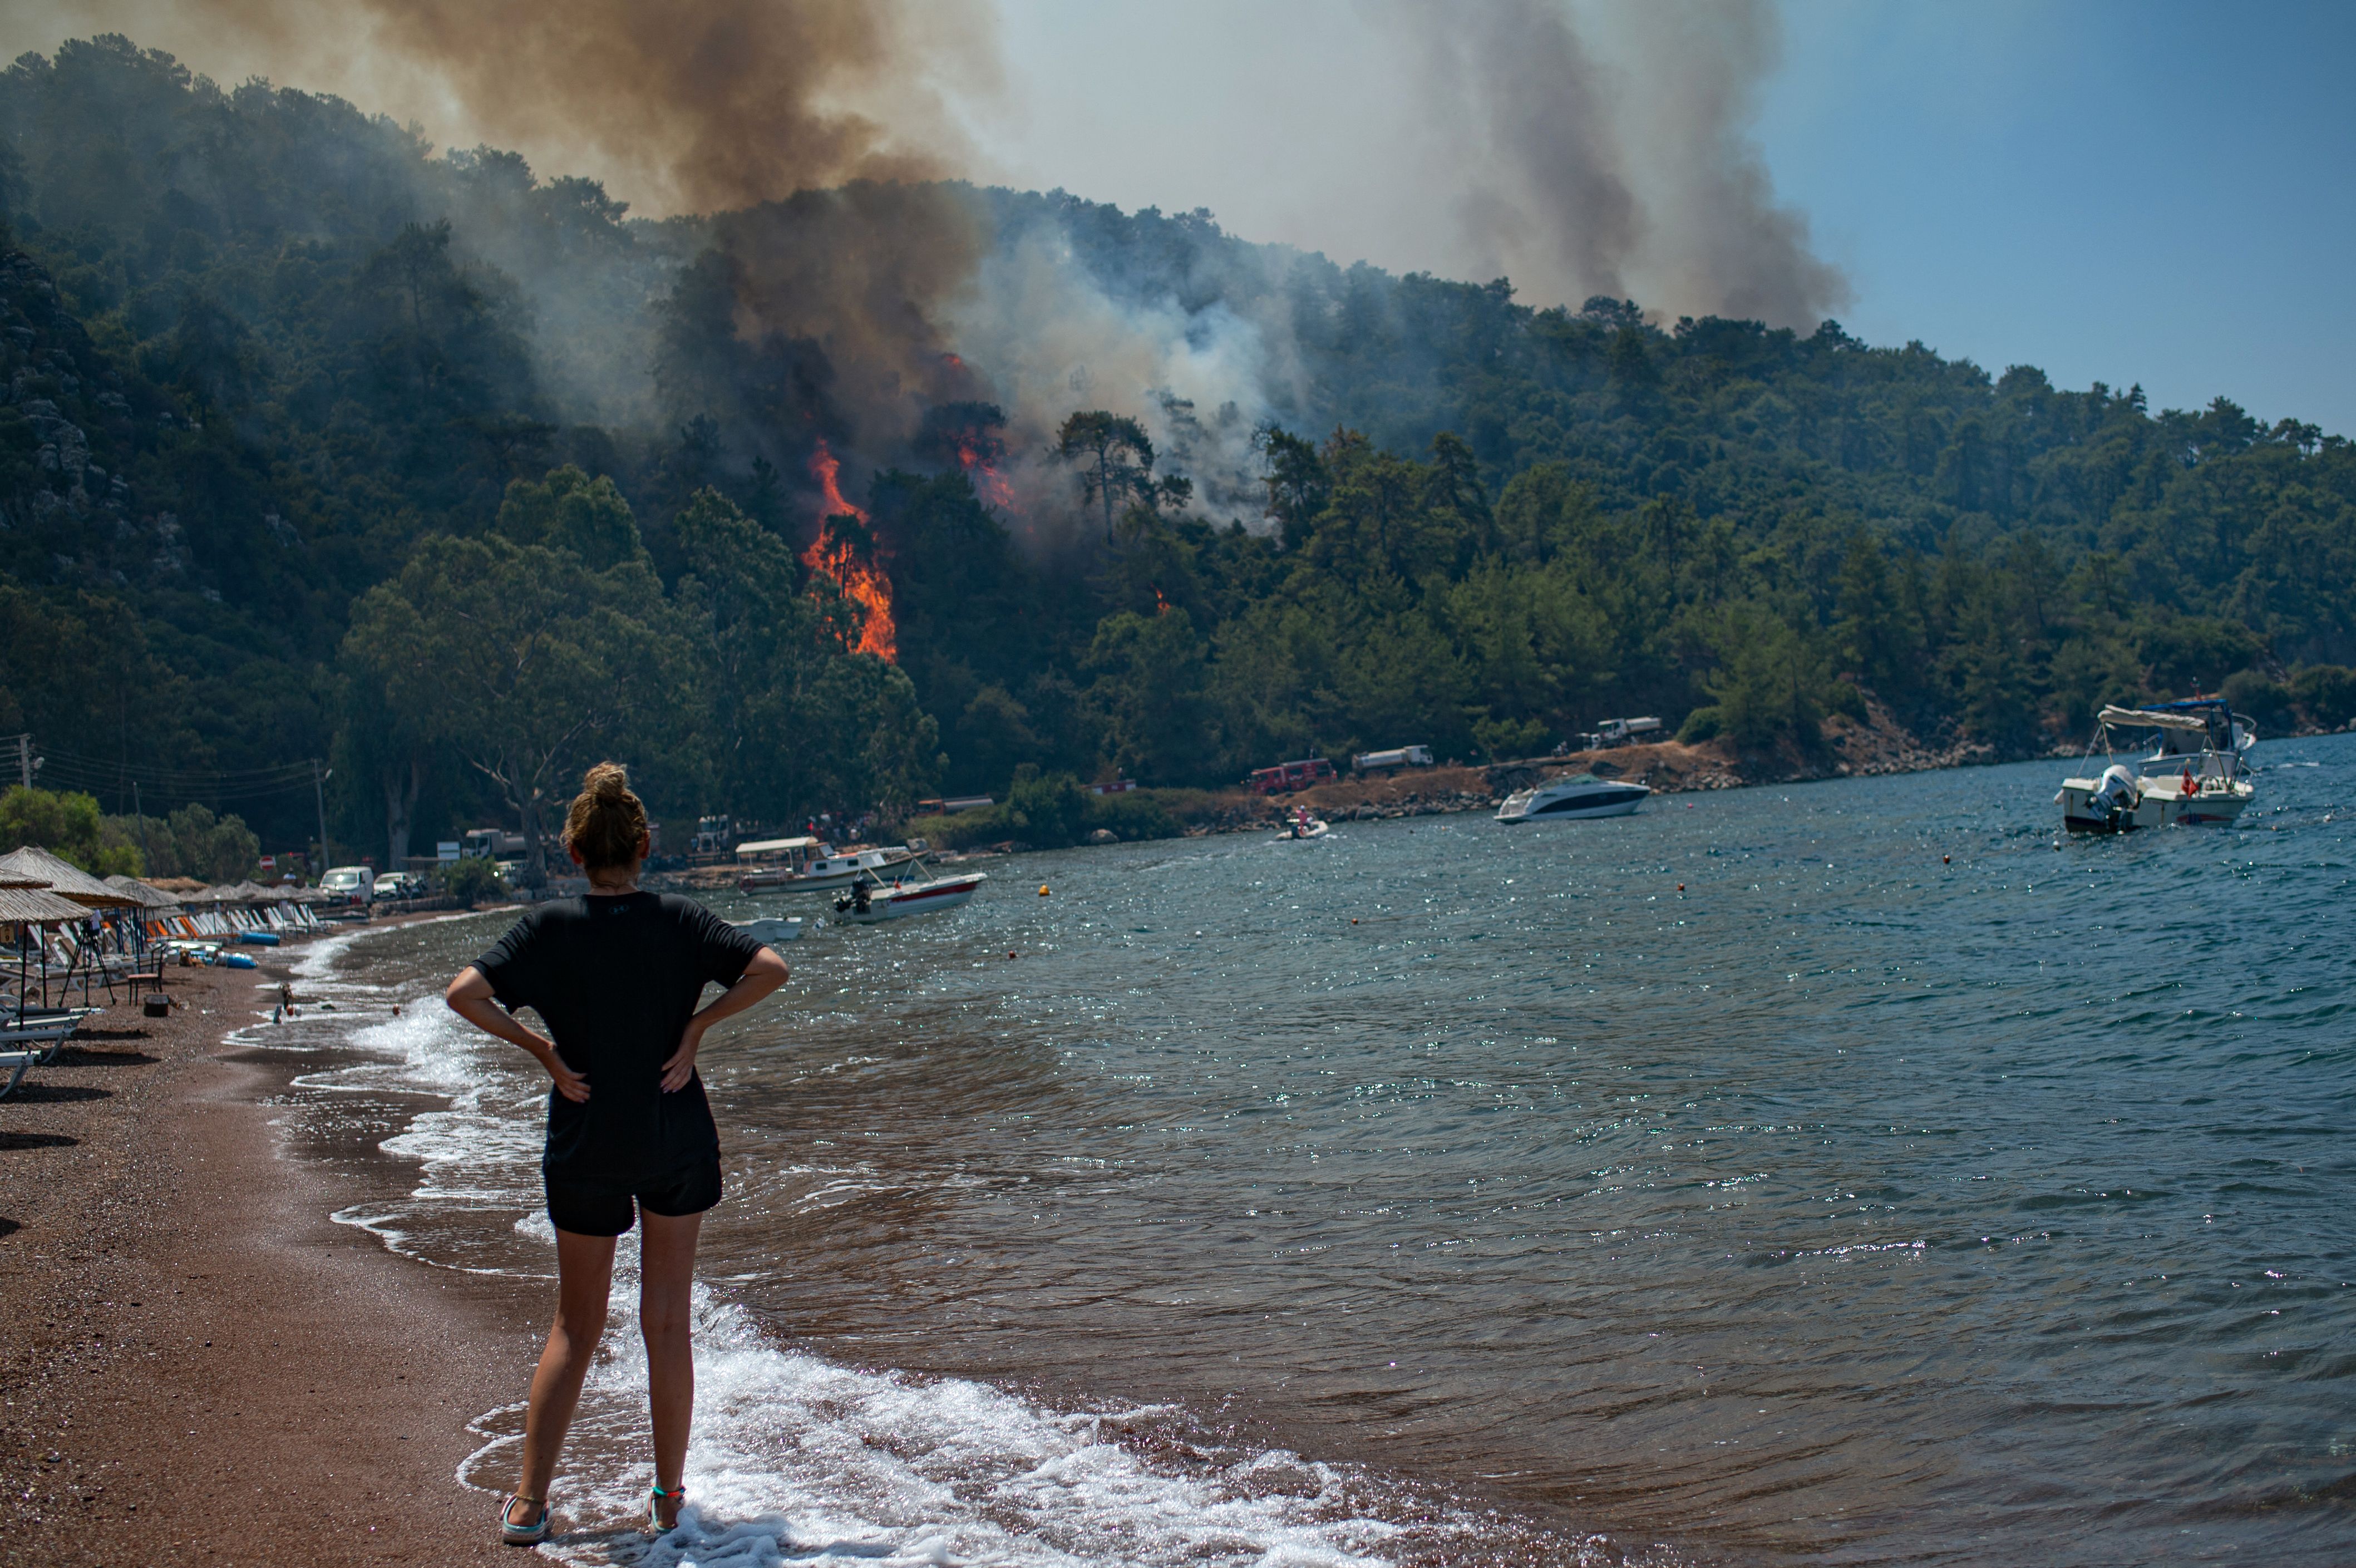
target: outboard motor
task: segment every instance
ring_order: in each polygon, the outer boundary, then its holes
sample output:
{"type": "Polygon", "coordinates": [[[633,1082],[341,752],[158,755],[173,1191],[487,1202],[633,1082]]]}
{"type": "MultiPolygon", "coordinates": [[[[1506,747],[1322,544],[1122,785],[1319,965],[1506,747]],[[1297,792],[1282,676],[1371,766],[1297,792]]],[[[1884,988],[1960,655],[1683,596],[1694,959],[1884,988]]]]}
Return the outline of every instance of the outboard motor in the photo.
{"type": "Polygon", "coordinates": [[[2088,798],[2089,810],[2101,815],[2104,831],[2116,832],[2123,814],[2132,811],[2140,801],[2133,775],[2125,766],[2114,764],[2105,770],[2096,789],[2088,798]]]}

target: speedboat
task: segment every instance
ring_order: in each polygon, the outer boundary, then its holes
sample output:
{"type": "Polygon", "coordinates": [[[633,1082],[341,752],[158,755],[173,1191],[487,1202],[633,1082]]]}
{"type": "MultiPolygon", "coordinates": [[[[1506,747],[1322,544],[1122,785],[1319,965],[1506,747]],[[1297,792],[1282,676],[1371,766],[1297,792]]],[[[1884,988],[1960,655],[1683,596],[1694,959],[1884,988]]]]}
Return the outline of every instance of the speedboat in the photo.
{"type": "Polygon", "coordinates": [[[2086,755],[2102,746],[2109,764],[2098,776],[2065,779],[2054,800],[2062,806],[2064,826],[2071,832],[2115,832],[2172,825],[2230,825],[2246,810],[2255,793],[2245,755],[2257,739],[2254,725],[2245,715],[2233,714],[2221,698],[2197,698],[2130,708],[2106,704],[2098,716],[2096,735],[2086,755]],[[2151,736],[2151,749],[2130,767],[2115,759],[2117,740],[2142,734],[2151,736]]]}
{"type": "Polygon", "coordinates": [[[765,918],[730,923],[766,945],[774,947],[780,942],[799,940],[805,932],[805,923],[801,917],[765,918]]]}
{"type": "Polygon", "coordinates": [[[1296,808],[1292,819],[1284,824],[1276,836],[1279,843],[1302,843],[1320,842],[1328,837],[1331,832],[1330,825],[1323,820],[1312,817],[1304,808],[1296,808]]]}
{"type": "Polygon", "coordinates": [[[797,866],[768,867],[749,872],[739,878],[739,889],[745,892],[780,891],[803,893],[830,892],[851,886],[863,875],[881,874],[916,859],[916,852],[905,845],[868,848],[856,847],[840,854],[828,845],[819,845],[818,854],[797,866]]]}
{"type": "Polygon", "coordinates": [[[1538,785],[1509,795],[1494,819],[1505,823],[1620,816],[1634,812],[1652,791],[1647,785],[1603,779],[1590,772],[1550,779],[1538,785]]]}
{"type": "Polygon", "coordinates": [[[850,923],[869,924],[953,908],[969,901],[988,877],[986,873],[960,873],[944,875],[930,873],[918,859],[916,873],[886,880],[870,871],[862,871],[847,894],[833,903],[837,920],[850,923]]]}

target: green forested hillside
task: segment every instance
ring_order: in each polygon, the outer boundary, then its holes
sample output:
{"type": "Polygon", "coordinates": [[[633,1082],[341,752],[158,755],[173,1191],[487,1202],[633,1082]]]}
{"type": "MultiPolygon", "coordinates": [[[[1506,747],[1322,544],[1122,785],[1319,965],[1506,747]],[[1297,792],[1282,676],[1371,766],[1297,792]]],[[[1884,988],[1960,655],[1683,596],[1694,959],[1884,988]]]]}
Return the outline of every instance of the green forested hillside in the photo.
{"type": "Polygon", "coordinates": [[[331,758],[331,831],[381,855],[471,823],[531,814],[599,754],[630,759],[664,812],[726,810],[776,822],[1003,785],[1019,767],[1214,784],[1280,757],[1422,741],[1460,757],[1526,752],[1613,713],[1647,712],[1751,746],[1811,745],[1816,716],[1872,693],[1925,736],[1968,735],[2016,752],[2080,732],[2102,700],[2223,687],[2270,732],[2356,715],[2356,452],[2340,436],[2233,407],[2152,412],[2136,390],[2059,391],[2041,375],[1731,320],[1652,321],[1631,301],[1535,312],[1508,286],[1398,276],[1227,238],[1205,216],[1127,215],[1074,199],[953,187],[856,188],[727,216],[642,222],[585,180],[546,179],[492,149],[442,153],[353,105],[256,83],[225,91],[119,38],[17,60],[0,91],[0,730],[37,735],[49,783],[91,789],[110,813],[199,802],[244,813],[270,847],[305,843],[314,811],[305,758],[331,758]],[[1088,287],[1091,307],[1256,345],[1252,405],[1193,406],[1155,390],[1074,383],[1051,414],[1002,402],[986,330],[958,337],[935,302],[1044,234],[1088,287]],[[865,521],[834,537],[891,580],[894,660],[856,652],[863,610],[801,561],[828,510],[814,458],[831,456],[865,521]]]}

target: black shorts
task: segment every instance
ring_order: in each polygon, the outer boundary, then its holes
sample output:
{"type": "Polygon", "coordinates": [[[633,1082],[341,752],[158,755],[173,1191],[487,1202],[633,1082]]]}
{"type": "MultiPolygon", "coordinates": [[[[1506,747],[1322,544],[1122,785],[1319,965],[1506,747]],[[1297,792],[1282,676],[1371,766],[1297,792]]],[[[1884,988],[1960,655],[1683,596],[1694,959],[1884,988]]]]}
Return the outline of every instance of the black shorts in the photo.
{"type": "Polygon", "coordinates": [[[630,1230],[636,1219],[636,1205],[653,1216],[680,1217],[701,1213],[715,1206],[723,1195],[720,1162],[715,1156],[704,1165],[635,1189],[616,1189],[605,1182],[589,1183],[563,1176],[544,1175],[548,1211],[555,1229],[585,1236],[614,1237],[630,1230]]]}

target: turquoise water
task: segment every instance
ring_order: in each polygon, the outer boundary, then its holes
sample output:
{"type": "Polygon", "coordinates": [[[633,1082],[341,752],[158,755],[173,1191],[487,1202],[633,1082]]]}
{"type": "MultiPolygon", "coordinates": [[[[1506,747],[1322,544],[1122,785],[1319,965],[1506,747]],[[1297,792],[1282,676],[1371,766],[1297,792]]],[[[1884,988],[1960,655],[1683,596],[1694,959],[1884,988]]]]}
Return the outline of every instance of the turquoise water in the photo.
{"type": "MultiPolygon", "coordinates": [[[[1174,1476],[1278,1452],[1325,1467],[1301,1516],[1376,1521],[1317,1561],[1606,1561],[2101,1563],[2221,1559],[2318,1564],[2356,1560],[2355,1010],[2356,736],[2264,746],[2259,802],[2241,827],[2055,843],[2057,763],[1664,798],[1630,819],[1505,829],[1470,816],[1347,826],[1310,846],[1228,837],[995,861],[982,898],[937,920],[819,934],[797,946],[784,998],[707,1047],[704,1067],[730,1150],[733,1199],[712,1218],[706,1272],[763,1343],[889,1378],[977,1380],[1052,1411],[1153,1406],[1128,1446],[1174,1476]]],[[[530,1080],[519,1072],[438,1133],[434,1186],[471,1197],[391,1205],[374,1221],[443,1261],[542,1269],[527,1219],[530,1080]]],[[[488,940],[482,923],[382,948],[355,971],[394,991],[488,940]]],[[[1196,1546],[1112,1549],[1101,1561],[1228,1561],[1196,1546]]]]}

